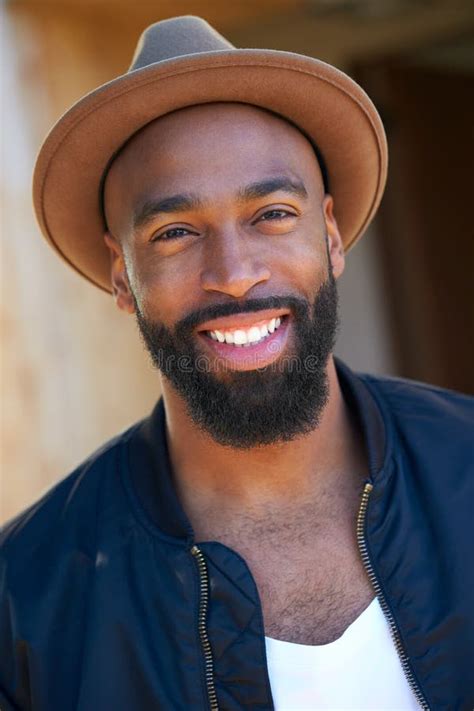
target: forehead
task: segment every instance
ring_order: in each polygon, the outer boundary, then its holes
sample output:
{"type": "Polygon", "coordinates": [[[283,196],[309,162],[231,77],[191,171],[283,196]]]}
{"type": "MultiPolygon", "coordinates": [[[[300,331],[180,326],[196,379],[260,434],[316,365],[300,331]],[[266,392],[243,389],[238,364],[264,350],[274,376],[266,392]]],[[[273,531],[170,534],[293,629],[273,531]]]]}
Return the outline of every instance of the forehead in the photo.
{"type": "Polygon", "coordinates": [[[176,192],[190,192],[202,194],[203,198],[213,197],[218,200],[219,195],[236,193],[246,184],[276,175],[287,175],[313,184],[319,189],[322,184],[321,174],[312,145],[298,129],[283,119],[265,110],[244,104],[223,103],[189,107],[157,119],[136,134],[126,145],[111,166],[105,185],[106,202],[119,203],[122,209],[129,209],[138,202],[150,197],[163,196],[176,192]]]}

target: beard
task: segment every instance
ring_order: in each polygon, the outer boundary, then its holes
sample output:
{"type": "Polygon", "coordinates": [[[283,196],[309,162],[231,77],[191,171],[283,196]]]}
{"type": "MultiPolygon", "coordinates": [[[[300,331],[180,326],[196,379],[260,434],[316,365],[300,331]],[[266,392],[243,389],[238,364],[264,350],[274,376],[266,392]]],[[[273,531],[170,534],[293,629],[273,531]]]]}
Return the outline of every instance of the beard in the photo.
{"type": "Polygon", "coordinates": [[[328,279],[321,286],[313,303],[292,296],[282,297],[271,297],[214,305],[189,314],[171,330],[160,323],[148,319],[141,313],[135,299],[136,317],[141,336],[154,364],[182,398],[194,424],[221,445],[242,449],[286,442],[308,433],[318,426],[329,395],[327,364],[335,343],[338,327],[338,298],[336,282],[330,269],[328,279]],[[195,328],[205,321],[238,313],[281,308],[290,308],[294,346],[291,353],[282,354],[268,366],[248,371],[227,370],[224,374],[212,368],[212,359],[200,352],[196,345],[195,328]]]}

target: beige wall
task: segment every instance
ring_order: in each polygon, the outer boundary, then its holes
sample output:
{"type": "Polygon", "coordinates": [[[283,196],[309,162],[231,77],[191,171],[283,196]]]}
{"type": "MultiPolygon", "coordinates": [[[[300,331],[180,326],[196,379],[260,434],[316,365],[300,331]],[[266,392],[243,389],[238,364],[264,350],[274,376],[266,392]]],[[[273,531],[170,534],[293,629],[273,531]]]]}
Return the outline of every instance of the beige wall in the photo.
{"type": "MultiPolygon", "coordinates": [[[[96,290],[63,265],[41,239],[32,214],[30,192],[31,173],[37,148],[50,125],[69,105],[87,91],[126,69],[139,31],[156,18],[156,3],[107,2],[103,0],[48,2],[16,2],[3,7],[3,91],[5,168],[2,183],[3,216],[2,221],[2,439],[0,520],[5,520],[37,498],[45,489],[69,471],[103,441],[149,411],[158,394],[158,382],[141,348],[133,321],[116,310],[111,298],[96,290]]],[[[160,16],[190,12],[202,14],[240,46],[270,46],[307,52],[345,68],[356,57],[436,39],[463,26],[468,16],[467,3],[451,0],[441,12],[428,14],[425,8],[417,6],[410,18],[403,16],[374,18],[322,16],[307,11],[318,3],[270,0],[225,3],[197,2],[160,2],[160,16]]],[[[379,280],[374,242],[379,237],[375,232],[355,249],[341,286],[343,323],[339,352],[355,366],[385,372],[394,370],[384,312],[383,287],[379,280]]]]}
{"type": "Polygon", "coordinates": [[[147,412],[158,395],[158,383],[141,347],[133,321],[117,310],[111,298],[93,288],[61,263],[41,238],[32,213],[30,192],[31,172],[38,145],[49,126],[65,106],[96,83],[101,83],[121,68],[103,63],[101,72],[97,71],[95,55],[85,62],[87,45],[92,41],[85,28],[53,25],[44,36],[43,28],[24,15],[3,23],[5,63],[10,69],[7,90],[2,93],[8,104],[4,117],[4,149],[7,167],[2,184],[2,195],[5,205],[2,228],[2,481],[0,518],[6,519],[38,497],[44,489],[66,473],[102,442],[147,412]],[[46,38],[50,41],[60,40],[67,50],[63,63],[51,71],[44,53],[46,38]],[[77,77],[70,71],[76,65],[77,77]]]}

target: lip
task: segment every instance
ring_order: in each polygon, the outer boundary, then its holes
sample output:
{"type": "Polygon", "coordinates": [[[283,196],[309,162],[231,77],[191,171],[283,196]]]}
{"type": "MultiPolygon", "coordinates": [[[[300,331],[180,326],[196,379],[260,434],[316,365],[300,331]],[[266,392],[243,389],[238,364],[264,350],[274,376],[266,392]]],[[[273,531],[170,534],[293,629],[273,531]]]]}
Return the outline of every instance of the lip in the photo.
{"type": "Polygon", "coordinates": [[[207,321],[199,326],[198,333],[205,331],[221,330],[220,331],[241,329],[246,330],[250,329],[254,325],[260,326],[268,322],[274,318],[286,316],[290,313],[288,309],[271,309],[252,312],[246,312],[227,317],[223,317],[207,321]]]}
{"type": "MultiPolygon", "coordinates": [[[[246,371],[264,367],[270,365],[278,359],[286,346],[291,328],[291,318],[288,311],[284,314],[280,311],[278,315],[282,318],[279,328],[259,343],[242,346],[215,341],[203,333],[203,330],[214,330],[217,326],[210,328],[200,329],[198,336],[207,351],[211,354],[213,359],[221,360],[221,365],[224,370],[246,371]]],[[[253,321],[249,326],[257,323],[257,321],[253,321]]],[[[270,317],[274,319],[274,311],[270,317]]],[[[233,318],[234,329],[236,322],[233,318]]],[[[263,318],[264,323],[268,320],[263,318]]],[[[208,322],[213,324],[216,322],[208,322]]]]}

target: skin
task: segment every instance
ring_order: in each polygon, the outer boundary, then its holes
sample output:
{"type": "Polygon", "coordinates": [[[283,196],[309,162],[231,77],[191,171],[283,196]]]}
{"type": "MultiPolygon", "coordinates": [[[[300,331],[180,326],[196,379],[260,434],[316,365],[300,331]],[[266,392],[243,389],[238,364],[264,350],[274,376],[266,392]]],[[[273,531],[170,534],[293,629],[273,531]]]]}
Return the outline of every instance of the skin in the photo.
{"type": "MultiPolygon", "coordinates": [[[[333,197],[325,194],[320,169],[308,140],[287,122],[257,108],[235,104],[215,104],[188,108],[156,120],[134,137],[113,163],[105,184],[105,210],[109,230],[104,239],[110,251],[113,291],[118,308],[133,315],[135,307],[132,291],[142,313],[170,328],[194,309],[241,299],[294,295],[312,303],[330,268],[337,279],[344,270],[344,250],[334,213],[333,197]],[[194,193],[202,204],[171,213],[155,215],[136,229],[133,218],[147,202],[183,193],[194,193]],[[250,183],[282,176],[305,185],[306,198],[284,190],[242,201],[238,192],[250,183]],[[182,229],[174,239],[156,239],[171,229],[182,229]]],[[[169,447],[177,492],[199,540],[220,540],[244,555],[256,579],[261,595],[267,634],[316,645],[338,637],[372,598],[355,545],[355,522],[366,461],[359,430],[344,402],[331,356],[327,368],[331,394],[317,429],[290,442],[242,450],[222,446],[195,427],[182,400],[164,377],[161,382],[166,411],[169,447]],[[320,623],[315,633],[303,632],[304,620],[293,620],[286,629],[278,625],[280,611],[273,583],[289,597],[297,587],[300,610],[317,588],[320,623]],[[286,545],[290,565],[279,580],[275,574],[274,531],[286,545]],[[339,590],[350,585],[355,595],[343,595],[331,616],[321,600],[335,597],[325,578],[337,576],[339,590]],[[319,575],[302,588],[299,582],[317,555],[319,575]],[[320,525],[308,524],[309,508],[320,525]],[[300,546],[293,550],[297,538],[300,546]]],[[[286,347],[292,348],[291,314],[286,347]]],[[[314,619],[318,612],[309,607],[306,614],[314,619]]]]}

